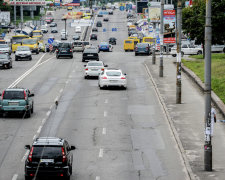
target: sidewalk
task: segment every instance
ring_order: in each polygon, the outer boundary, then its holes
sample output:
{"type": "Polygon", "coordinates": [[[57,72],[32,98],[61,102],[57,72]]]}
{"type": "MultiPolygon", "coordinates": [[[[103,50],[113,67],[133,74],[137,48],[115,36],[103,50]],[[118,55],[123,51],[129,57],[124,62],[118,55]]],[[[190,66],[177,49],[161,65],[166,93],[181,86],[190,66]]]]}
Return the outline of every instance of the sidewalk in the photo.
{"type": "MultiPolygon", "coordinates": [[[[176,67],[173,63],[177,59],[170,56],[164,56],[164,77],[159,77],[159,55],[154,66],[152,63],[152,57],[148,58],[145,63],[149,69],[168,110],[183,147],[187,158],[189,162],[193,172],[199,179],[210,180],[221,180],[225,179],[225,157],[224,153],[225,145],[225,140],[222,138],[225,137],[225,123],[217,122],[214,128],[214,135],[212,140],[213,150],[213,172],[208,172],[204,171],[204,151],[203,147],[204,143],[204,95],[194,82],[191,81],[187,75],[182,72],[182,104],[176,104],[176,67]]],[[[219,120],[224,119],[217,109],[217,119],[219,120]]]]}

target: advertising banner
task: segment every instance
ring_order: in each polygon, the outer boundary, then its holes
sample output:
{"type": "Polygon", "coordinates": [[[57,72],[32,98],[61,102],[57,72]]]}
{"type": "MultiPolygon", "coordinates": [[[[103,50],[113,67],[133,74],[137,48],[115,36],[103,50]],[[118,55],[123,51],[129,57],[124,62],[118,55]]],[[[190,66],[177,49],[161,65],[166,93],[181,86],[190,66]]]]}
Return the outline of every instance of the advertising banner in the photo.
{"type": "Polygon", "coordinates": [[[10,12],[8,11],[1,11],[0,14],[0,23],[2,23],[9,24],[10,22],[10,12]]]}
{"type": "Polygon", "coordinates": [[[164,10],[164,38],[164,43],[167,44],[176,43],[175,32],[176,34],[176,23],[175,10],[164,10]]]}
{"type": "Polygon", "coordinates": [[[32,5],[36,5],[39,6],[37,5],[41,6],[46,4],[45,0],[10,0],[9,4],[12,5],[23,5],[27,6],[32,5]]]}
{"type": "Polygon", "coordinates": [[[149,16],[150,22],[160,22],[160,8],[158,7],[150,7],[149,10],[149,16]]]}

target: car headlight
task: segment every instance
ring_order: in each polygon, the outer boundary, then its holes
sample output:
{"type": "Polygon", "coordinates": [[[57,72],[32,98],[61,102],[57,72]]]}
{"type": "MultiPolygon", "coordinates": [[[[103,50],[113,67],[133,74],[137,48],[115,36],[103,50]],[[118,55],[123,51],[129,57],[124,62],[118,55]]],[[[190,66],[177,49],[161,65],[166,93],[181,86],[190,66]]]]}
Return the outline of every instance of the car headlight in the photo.
{"type": "Polygon", "coordinates": [[[8,64],[10,62],[6,61],[3,61],[3,64],[8,64]]]}

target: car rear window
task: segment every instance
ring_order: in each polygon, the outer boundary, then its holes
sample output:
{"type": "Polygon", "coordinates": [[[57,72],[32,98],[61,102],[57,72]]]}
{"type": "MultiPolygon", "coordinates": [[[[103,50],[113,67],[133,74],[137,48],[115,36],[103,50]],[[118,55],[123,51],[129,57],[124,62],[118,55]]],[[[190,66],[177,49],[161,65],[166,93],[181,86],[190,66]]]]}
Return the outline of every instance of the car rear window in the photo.
{"type": "Polygon", "coordinates": [[[144,48],[144,47],[148,47],[148,44],[146,43],[142,43],[144,44],[137,44],[137,47],[144,48]]]}
{"type": "Polygon", "coordinates": [[[125,43],[131,44],[133,42],[131,41],[125,41],[125,43]]]}
{"type": "Polygon", "coordinates": [[[3,99],[24,99],[24,91],[5,91],[4,94],[3,99]]]}
{"type": "Polygon", "coordinates": [[[70,48],[72,46],[68,43],[60,43],[59,46],[61,48],[70,48]]]}
{"type": "Polygon", "coordinates": [[[110,71],[105,73],[107,74],[105,75],[110,76],[121,76],[121,72],[115,71],[110,71]]]}
{"type": "Polygon", "coordinates": [[[103,66],[102,63],[88,63],[88,66],[103,66]]]}
{"type": "Polygon", "coordinates": [[[43,158],[51,159],[56,158],[62,156],[62,147],[60,146],[34,146],[32,155],[35,159],[35,157],[37,158],[41,158],[45,159],[43,158]]]}

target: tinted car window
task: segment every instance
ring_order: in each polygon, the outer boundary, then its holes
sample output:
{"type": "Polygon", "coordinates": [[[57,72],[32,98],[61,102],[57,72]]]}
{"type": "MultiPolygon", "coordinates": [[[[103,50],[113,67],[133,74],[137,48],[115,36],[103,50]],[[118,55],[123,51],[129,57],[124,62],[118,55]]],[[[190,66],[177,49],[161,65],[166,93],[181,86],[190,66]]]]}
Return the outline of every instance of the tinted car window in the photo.
{"type": "Polygon", "coordinates": [[[137,44],[137,47],[142,47],[140,48],[147,47],[148,47],[148,44],[144,43],[142,44],[137,44]]]}
{"type": "Polygon", "coordinates": [[[8,55],[4,54],[0,54],[0,59],[7,59],[8,57],[8,55]]]}
{"type": "Polygon", "coordinates": [[[88,63],[88,66],[103,66],[102,63],[88,63]]]}
{"type": "Polygon", "coordinates": [[[24,92],[22,91],[5,91],[4,94],[3,99],[24,99],[24,92]]]}
{"type": "Polygon", "coordinates": [[[111,72],[106,72],[106,75],[109,76],[120,76],[122,74],[120,72],[114,71],[109,71],[111,72]]]}
{"type": "Polygon", "coordinates": [[[45,158],[49,159],[53,158],[52,159],[56,158],[60,156],[62,156],[62,147],[58,146],[34,146],[33,153],[32,152],[33,157],[40,157],[44,159],[45,158]]]}
{"type": "Polygon", "coordinates": [[[60,43],[59,46],[59,48],[70,48],[72,46],[68,43],[60,43]]]}

